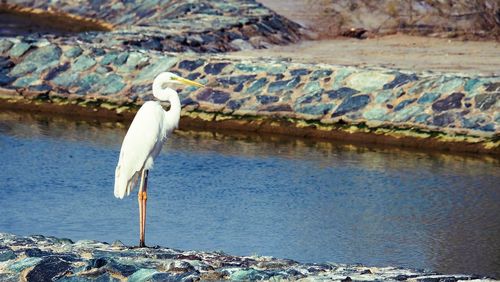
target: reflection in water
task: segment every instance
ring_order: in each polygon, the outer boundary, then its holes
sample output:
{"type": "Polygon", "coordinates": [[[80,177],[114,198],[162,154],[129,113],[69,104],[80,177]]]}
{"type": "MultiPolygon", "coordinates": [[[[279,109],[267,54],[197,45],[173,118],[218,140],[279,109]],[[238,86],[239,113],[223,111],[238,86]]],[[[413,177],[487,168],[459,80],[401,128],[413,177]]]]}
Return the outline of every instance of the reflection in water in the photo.
{"type": "MultiPolygon", "coordinates": [[[[328,261],[427,268],[445,272],[472,272],[500,276],[500,220],[500,163],[497,158],[485,156],[481,157],[366,147],[264,135],[225,134],[209,132],[178,131],[170,141],[152,170],[147,239],[150,244],[160,244],[183,249],[222,250],[234,254],[247,255],[255,253],[315,262],[328,261]]],[[[0,217],[0,231],[22,234],[42,233],[78,239],[89,238],[107,241],[119,239],[129,244],[135,244],[137,239],[137,203],[134,196],[119,201],[112,196],[113,175],[120,145],[128,124],[69,121],[62,118],[0,112],[0,145],[4,177],[1,182],[0,212],[13,217],[0,217]]]]}

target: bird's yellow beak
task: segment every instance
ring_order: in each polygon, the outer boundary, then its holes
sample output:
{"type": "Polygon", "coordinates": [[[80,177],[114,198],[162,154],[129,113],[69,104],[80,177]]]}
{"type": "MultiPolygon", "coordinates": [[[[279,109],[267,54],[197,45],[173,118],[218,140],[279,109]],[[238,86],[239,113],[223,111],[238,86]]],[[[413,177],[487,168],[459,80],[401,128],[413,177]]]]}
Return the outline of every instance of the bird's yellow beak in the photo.
{"type": "Polygon", "coordinates": [[[171,78],[171,79],[177,82],[190,86],[200,87],[204,87],[204,85],[194,81],[177,76],[175,76],[171,78]]]}

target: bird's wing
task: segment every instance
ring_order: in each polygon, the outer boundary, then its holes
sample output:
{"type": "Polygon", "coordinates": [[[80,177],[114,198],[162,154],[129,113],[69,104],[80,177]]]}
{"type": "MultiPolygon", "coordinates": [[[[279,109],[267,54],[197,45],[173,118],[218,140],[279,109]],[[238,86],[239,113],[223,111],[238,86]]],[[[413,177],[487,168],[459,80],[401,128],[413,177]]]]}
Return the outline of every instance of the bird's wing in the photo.
{"type": "Polygon", "coordinates": [[[155,151],[161,148],[163,138],[161,132],[161,128],[163,120],[164,111],[158,103],[154,102],[146,102],[137,113],[123,141],[119,159],[115,173],[115,182],[114,193],[115,197],[122,198],[130,193],[136,183],[141,171],[150,157],[155,157],[155,151]]]}

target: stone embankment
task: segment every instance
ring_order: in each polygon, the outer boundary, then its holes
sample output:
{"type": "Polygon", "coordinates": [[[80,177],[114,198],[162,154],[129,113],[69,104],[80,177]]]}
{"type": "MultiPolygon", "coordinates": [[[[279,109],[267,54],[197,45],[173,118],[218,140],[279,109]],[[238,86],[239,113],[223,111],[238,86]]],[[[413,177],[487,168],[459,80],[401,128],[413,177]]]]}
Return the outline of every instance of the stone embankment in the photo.
{"type": "Polygon", "coordinates": [[[78,42],[55,42],[46,38],[35,40],[5,38],[0,40],[0,91],[4,102],[27,103],[35,107],[41,102],[52,105],[78,105],[88,108],[93,112],[132,113],[145,101],[152,99],[151,82],[157,73],[168,70],[205,84],[206,88],[198,89],[189,87],[179,90],[183,107],[183,116],[210,127],[226,127],[245,130],[279,132],[295,135],[347,139],[359,139],[392,141],[400,145],[445,147],[461,144],[460,150],[500,153],[498,137],[500,116],[500,78],[493,76],[476,76],[436,73],[418,73],[379,68],[375,69],[329,65],[292,63],[285,60],[239,59],[222,55],[203,55],[163,53],[137,48],[122,49],[78,42]]]}
{"type": "Polygon", "coordinates": [[[157,246],[149,248],[137,248],[126,246],[118,241],[111,244],[87,240],[74,242],[66,239],[36,235],[23,237],[0,232],[0,280],[5,281],[72,281],[117,281],[121,280],[136,281],[207,281],[233,280],[238,281],[261,280],[274,281],[283,280],[306,281],[350,281],[354,280],[365,281],[425,281],[494,280],[474,275],[446,275],[420,270],[389,267],[371,267],[359,265],[349,265],[329,263],[317,264],[300,263],[293,260],[254,256],[242,257],[234,256],[219,252],[205,252],[183,251],[157,246]]]}
{"type": "Polygon", "coordinates": [[[413,147],[432,147],[440,149],[500,154],[499,126],[500,118],[500,77],[449,73],[415,72],[384,68],[353,67],[323,64],[294,63],[284,59],[243,58],[221,54],[206,54],[226,51],[267,47],[273,44],[285,44],[299,41],[300,27],[253,1],[196,1],[192,3],[151,1],[151,5],[139,5],[134,2],[109,1],[105,10],[98,5],[80,5],[78,1],[70,1],[62,6],[52,7],[47,1],[17,1],[13,9],[28,7],[26,12],[47,10],[102,20],[114,27],[111,32],[87,32],[63,36],[34,34],[17,37],[0,38],[0,94],[2,107],[55,111],[129,119],[143,102],[152,99],[151,81],[160,71],[171,71],[205,84],[205,88],[199,89],[189,88],[179,89],[183,107],[181,125],[281,133],[300,136],[328,138],[342,140],[394,144],[413,147]],[[164,9],[158,9],[158,5],[165,5],[164,9]],[[183,51],[175,53],[164,51],[183,51]]]}

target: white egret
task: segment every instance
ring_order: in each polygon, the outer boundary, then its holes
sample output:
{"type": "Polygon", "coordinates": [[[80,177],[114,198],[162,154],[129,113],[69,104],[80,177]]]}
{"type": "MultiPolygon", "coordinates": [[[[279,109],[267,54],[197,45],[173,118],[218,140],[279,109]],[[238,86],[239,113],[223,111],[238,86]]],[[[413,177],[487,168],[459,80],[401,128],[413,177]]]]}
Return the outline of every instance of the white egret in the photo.
{"type": "Polygon", "coordinates": [[[145,233],[147,188],[148,172],[152,168],[154,160],[159,154],[164,143],[173,130],[177,128],[180,117],[181,107],[179,97],[176,91],[169,87],[176,84],[184,84],[199,87],[203,87],[203,85],[169,72],[162,72],[154,79],[152,88],[154,97],[161,101],[170,101],[170,111],[165,111],[158,101],[149,101],[143,104],[135,116],[123,141],[118,163],[115,172],[115,180],[114,193],[115,197],[122,199],[124,196],[128,196],[136,184],[139,177],[141,178],[138,194],[139,209],[140,235],[139,247],[145,247],[145,233]]]}

